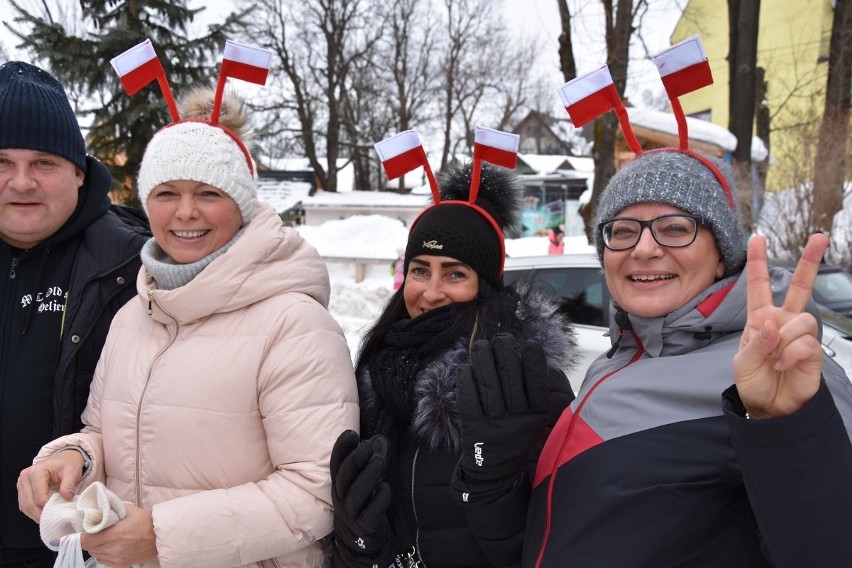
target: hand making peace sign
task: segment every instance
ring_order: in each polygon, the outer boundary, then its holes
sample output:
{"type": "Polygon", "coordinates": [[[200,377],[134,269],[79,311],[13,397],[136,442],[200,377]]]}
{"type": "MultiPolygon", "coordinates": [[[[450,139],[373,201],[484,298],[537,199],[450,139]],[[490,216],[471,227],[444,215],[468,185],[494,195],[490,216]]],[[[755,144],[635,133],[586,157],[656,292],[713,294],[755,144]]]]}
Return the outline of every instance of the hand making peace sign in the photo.
{"type": "Polygon", "coordinates": [[[747,320],[738,351],[733,360],[734,375],[739,396],[750,418],[767,418],[788,415],[802,408],[816,393],[820,384],[824,353],[817,338],[817,320],[804,309],[811,296],[820,261],[830,241],[825,234],[814,234],[808,240],[797,266],[782,306],[774,307],[768,269],[765,237],[753,236],[749,241],[746,271],[747,285],[747,320]]]}

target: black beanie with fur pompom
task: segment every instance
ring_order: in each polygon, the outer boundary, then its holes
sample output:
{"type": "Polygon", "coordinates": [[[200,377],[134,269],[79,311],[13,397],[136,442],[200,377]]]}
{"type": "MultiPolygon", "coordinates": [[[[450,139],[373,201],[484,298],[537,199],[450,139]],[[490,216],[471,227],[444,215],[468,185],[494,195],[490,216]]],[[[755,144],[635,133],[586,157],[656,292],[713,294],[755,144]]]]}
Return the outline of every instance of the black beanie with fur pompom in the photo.
{"type": "Polygon", "coordinates": [[[450,257],[467,264],[482,278],[497,288],[502,288],[502,276],[505,257],[504,238],[519,235],[522,200],[522,188],[514,171],[483,162],[478,195],[474,207],[467,203],[469,195],[472,172],[472,164],[451,167],[439,180],[441,202],[430,206],[415,220],[409,233],[404,259],[406,275],[411,258],[421,255],[450,257]]]}

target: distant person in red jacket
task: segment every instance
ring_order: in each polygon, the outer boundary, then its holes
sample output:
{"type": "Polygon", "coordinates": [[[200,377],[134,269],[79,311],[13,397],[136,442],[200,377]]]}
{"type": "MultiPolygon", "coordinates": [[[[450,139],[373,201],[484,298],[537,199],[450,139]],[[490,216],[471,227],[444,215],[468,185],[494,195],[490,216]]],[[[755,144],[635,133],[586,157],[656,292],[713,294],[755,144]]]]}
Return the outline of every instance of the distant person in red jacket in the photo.
{"type": "Polygon", "coordinates": [[[405,277],[404,272],[404,268],[405,264],[404,259],[405,248],[398,248],[397,250],[398,256],[392,265],[393,277],[393,287],[394,291],[398,290],[401,287],[405,277]]]}
{"type": "Polygon", "coordinates": [[[564,231],[561,224],[558,226],[553,228],[549,233],[549,241],[548,254],[551,255],[564,254],[564,231]]]}

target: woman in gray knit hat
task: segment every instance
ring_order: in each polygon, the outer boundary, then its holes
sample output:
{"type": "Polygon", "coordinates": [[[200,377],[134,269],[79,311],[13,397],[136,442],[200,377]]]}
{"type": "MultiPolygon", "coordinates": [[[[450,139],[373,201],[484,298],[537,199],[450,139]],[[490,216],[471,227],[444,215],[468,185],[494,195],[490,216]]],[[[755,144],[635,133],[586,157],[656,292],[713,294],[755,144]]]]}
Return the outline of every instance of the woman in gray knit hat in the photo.
{"type": "Polygon", "coordinates": [[[579,394],[550,435],[539,462],[525,536],[524,567],[655,566],[723,566],[748,568],[774,566],[848,566],[852,555],[852,541],[847,534],[852,522],[852,384],[833,360],[823,355],[818,338],[818,317],[810,292],[828,237],[813,235],[794,274],[767,267],[765,240],[756,236],[748,242],[748,265],[732,175],[724,163],[686,149],[668,148],[642,153],[612,177],[597,206],[595,243],[613,300],[611,327],[612,349],[591,364],[579,394]]]}

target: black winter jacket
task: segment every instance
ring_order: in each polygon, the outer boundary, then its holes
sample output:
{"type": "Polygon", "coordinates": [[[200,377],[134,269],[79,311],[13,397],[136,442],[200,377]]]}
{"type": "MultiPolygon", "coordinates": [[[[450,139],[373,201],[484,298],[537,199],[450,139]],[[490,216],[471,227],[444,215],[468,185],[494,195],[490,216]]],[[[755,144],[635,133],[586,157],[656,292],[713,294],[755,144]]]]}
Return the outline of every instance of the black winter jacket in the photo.
{"type": "Polygon", "coordinates": [[[150,234],[144,214],[134,209],[110,205],[107,194],[111,184],[110,174],[101,162],[89,156],[86,180],[80,190],[78,207],[67,222],[53,235],[35,247],[21,252],[0,241],[0,304],[3,316],[0,326],[0,547],[14,556],[14,549],[42,548],[37,525],[18,511],[16,483],[19,472],[29,466],[42,445],[55,438],[82,429],[80,416],[86,404],[91,380],[113,316],[135,293],[136,276],[140,267],[139,252],[150,234]]]}
{"type": "MultiPolygon", "coordinates": [[[[455,392],[456,370],[460,364],[470,362],[465,337],[455,349],[445,350],[424,370],[417,374],[415,388],[417,408],[408,431],[396,446],[398,451],[390,459],[394,489],[392,522],[398,545],[414,542],[423,566],[431,568],[479,568],[519,566],[521,540],[532,476],[522,477],[515,488],[497,506],[499,513],[515,527],[519,525],[522,533],[512,536],[517,545],[505,543],[506,527],[488,508],[464,509],[451,494],[451,479],[460,457],[462,437],[455,392]],[[508,549],[513,550],[512,559],[505,554],[508,549]]],[[[567,322],[550,301],[532,291],[521,290],[522,303],[518,313],[521,329],[518,338],[538,341],[544,348],[550,366],[551,410],[548,422],[550,428],[575,396],[563,371],[573,366],[577,350],[567,322]]],[[[373,389],[369,375],[365,373],[358,377],[362,411],[370,405],[369,411],[382,413],[381,402],[373,389]]],[[[387,432],[370,431],[362,421],[362,439],[387,432]]],[[[530,473],[534,470],[540,447],[531,456],[530,473]]]]}

